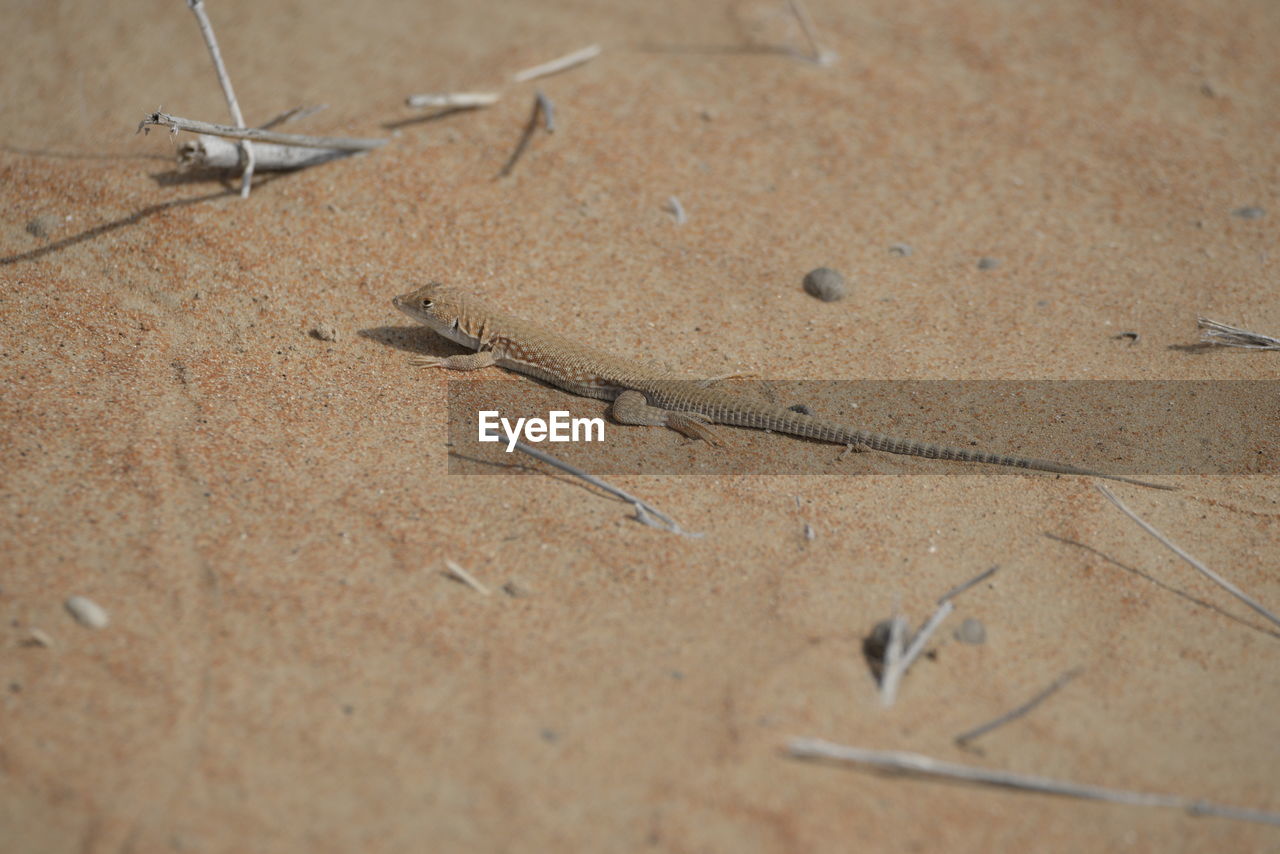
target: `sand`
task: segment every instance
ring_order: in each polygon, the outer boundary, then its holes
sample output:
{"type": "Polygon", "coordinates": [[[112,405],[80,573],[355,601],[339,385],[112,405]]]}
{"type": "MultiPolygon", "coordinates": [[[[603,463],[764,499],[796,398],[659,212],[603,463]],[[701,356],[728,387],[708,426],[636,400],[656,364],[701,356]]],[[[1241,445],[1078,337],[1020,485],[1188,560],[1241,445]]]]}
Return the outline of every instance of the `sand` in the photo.
{"type": "MultiPolygon", "coordinates": [[[[1162,549],[1079,478],[995,475],[867,453],[836,463],[832,448],[730,431],[749,453],[827,455],[829,475],[632,475],[615,479],[705,537],[688,539],[636,524],[627,506],[544,469],[486,476],[450,473],[445,420],[449,377],[408,367],[406,352],[458,353],[396,313],[390,297],[438,278],[608,349],[708,376],[740,371],[775,380],[940,379],[1276,379],[1278,354],[1195,347],[1198,314],[1278,333],[1280,7],[1273,3],[808,3],[832,65],[798,59],[805,42],[783,3],[209,3],[249,123],[301,104],[329,103],[298,132],[389,138],[378,152],[260,181],[243,201],[235,178],[178,173],[167,133],[133,134],[146,111],[228,120],[195,20],[182,2],[10,4],[0,57],[0,295],[3,371],[0,513],[0,838],[6,851],[1100,851],[1271,851],[1280,841],[1275,827],[883,775],[786,759],[786,739],[802,735],[1083,782],[1279,811],[1277,629],[1162,549]],[[1002,570],[970,591],[885,710],[860,645],[897,599],[917,626],[945,590],[997,563],[1002,570]],[[412,92],[502,89],[495,107],[429,119],[401,104],[412,92]],[[1081,674],[1031,714],[959,749],[953,737],[1016,706],[1075,667],[1081,674]],[[539,82],[503,86],[511,73],[595,42],[596,61],[539,82]],[[536,133],[508,177],[498,178],[527,121],[536,88],[556,105],[556,131],[536,133]],[[823,304],[802,291],[804,273],[825,265],[845,274],[849,296],[823,304]],[[106,610],[105,628],[84,627],[63,606],[78,594],[106,610]],[[443,575],[447,557],[493,590],[488,597],[443,575]],[[985,624],[983,645],[953,639],[965,617],[985,624]],[[674,195],[688,215],[680,226],[664,205],[674,195]]],[[[1117,487],[1134,510],[1273,609],[1280,605],[1280,484],[1271,455],[1252,474],[1171,476],[1178,493],[1117,487]]],[[[657,429],[644,439],[689,457],[721,453],[657,429]]],[[[1094,447],[1079,434],[1053,450],[1067,460],[1094,447]]],[[[577,415],[604,415],[604,404],[559,396],[577,415]]]]}

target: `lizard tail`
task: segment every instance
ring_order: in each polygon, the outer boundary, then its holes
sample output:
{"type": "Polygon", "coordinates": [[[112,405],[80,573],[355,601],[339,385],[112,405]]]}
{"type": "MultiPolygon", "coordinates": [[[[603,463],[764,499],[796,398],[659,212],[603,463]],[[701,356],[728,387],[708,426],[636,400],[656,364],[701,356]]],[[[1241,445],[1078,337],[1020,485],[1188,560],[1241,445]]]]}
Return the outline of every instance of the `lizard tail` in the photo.
{"type": "Polygon", "coordinates": [[[865,431],[852,431],[852,443],[887,453],[927,458],[977,463],[1063,474],[1097,477],[1159,489],[1174,490],[1179,487],[1149,482],[1124,476],[1104,473],[1050,460],[1001,454],[958,448],[950,446],[900,439],[865,431]]]}
{"type": "Polygon", "coordinates": [[[823,419],[788,411],[784,414],[778,413],[776,429],[804,437],[841,444],[851,445],[893,454],[954,461],[969,462],[1062,474],[1096,477],[1158,489],[1175,490],[1179,487],[1149,482],[1124,476],[1104,473],[1050,460],[1000,454],[898,438],[868,431],[856,430],[823,419]]]}
{"type": "Polygon", "coordinates": [[[697,412],[714,423],[776,431],[824,442],[863,447],[892,454],[993,465],[1062,474],[1103,478],[1158,489],[1173,490],[1179,487],[1152,483],[1119,475],[1107,474],[1054,461],[986,452],[898,438],[868,431],[857,430],[836,422],[790,410],[758,405],[746,405],[730,396],[682,382],[655,381],[644,385],[643,392],[651,405],[668,410],[697,412]]]}

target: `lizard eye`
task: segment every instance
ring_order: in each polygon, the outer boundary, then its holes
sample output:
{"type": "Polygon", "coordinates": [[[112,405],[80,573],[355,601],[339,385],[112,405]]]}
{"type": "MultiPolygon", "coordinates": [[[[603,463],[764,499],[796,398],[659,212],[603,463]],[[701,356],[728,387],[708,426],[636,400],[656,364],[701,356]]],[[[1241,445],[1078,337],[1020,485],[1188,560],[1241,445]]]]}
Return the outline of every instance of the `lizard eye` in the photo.
{"type": "Polygon", "coordinates": [[[433,302],[430,298],[422,300],[422,308],[427,309],[432,308],[433,302]]]}

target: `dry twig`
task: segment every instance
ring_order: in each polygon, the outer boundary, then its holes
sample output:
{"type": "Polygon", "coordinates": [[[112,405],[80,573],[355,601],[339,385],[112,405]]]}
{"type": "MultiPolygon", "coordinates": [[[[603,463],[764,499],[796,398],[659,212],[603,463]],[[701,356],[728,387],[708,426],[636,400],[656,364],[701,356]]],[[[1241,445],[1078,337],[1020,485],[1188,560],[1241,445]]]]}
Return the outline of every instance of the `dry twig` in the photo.
{"type": "Polygon", "coordinates": [[[1004,714],[990,721],[956,736],[954,740],[957,745],[962,747],[981,736],[1001,726],[1027,714],[1069,682],[1079,675],[1082,669],[1076,668],[1062,675],[1049,686],[1038,693],[1027,702],[1004,714]]]}
{"type": "MultiPolygon", "coordinates": [[[[245,123],[228,74],[225,68],[211,23],[204,9],[203,0],[187,0],[189,7],[195,16],[210,53],[234,123],[237,128],[245,129],[245,123]]],[[[242,175],[241,198],[248,198],[255,165],[255,153],[252,146],[247,140],[239,144],[244,156],[244,163],[242,175]]]]}
{"type": "Polygon", "coordinates": [[[154,125],[168,127],[175,135],[179,130],[237,139],[241,139],[301,147],[356,151],[370,150],[386,144],[388,140],[376,138],[358,138],[324,137],[283,133],[261,129],[229,127],[175,116],[161,112],[153,112],[144,117],[138,127],[139,133],[154,125]]]}
{"type": "Polygon", "coordinates": [[[1147,532],[1197,570],[1275,624],[1280,626],[1280,618],[1223,577],[1206,566],[1170,540],[1153,526],[1141,518],[1116,497],[1106,486],[1097,483],[1096,488],[1113,504],[1147,532]]]}
{"type": "Polygon", "coordinates": [[[445,558],[444,561],[450,576],[464,583],[483,595],[487,596],[491,593],[488,588],[476,579],[473,575],[451,559],[445,558]]]}
{"type": "MultiPolygon", "coordinates": [[[[261,143],[254,146],[256,171],[288,171],[307,167],[351,155],[356,152],[349,150],[326,148],[304,148],[296,146],[261,143]]],[[[188,139],[178,147],[178,162],[180,170],[199,169],[228,169],[237,167],[241,162],[238,144],[220,137],[200,133],[193,139],[188,139]]]]}
{"type": "Polygon", "coordinates": [[[583,480],[631,504],[635,510],[637,520],[650,527],[658,527],[683,536],[699,538],[705,535],[683,530],[675,520],[647,502],[611,485],[597,477],[542,451],[536,449],[520,441],[516,441],[514,447],[522,452],[583,480]],[[660,523],[653,521],[655,517],[660,523]]]}
{"type": "Polygon", "coordinates": [[[493,92],[460,92],[456,93],[431,93],[412,95],[406,98],[407,106],[421,108],[470,109],[489,106],[497,102],[501,96],[497,93],[493,92]]]}
{"type": "Polygon", "coordinates": [[[827,65],[835,60],[834,54],[821,48],[817,40],[812,22],[801,0],[788,0],[791,9],[798,21],[812,52],[811,58],[813,62],[822,65],[827,65]]]}
{"type": "Polygon", "coordinates": [[[905,619],[895,613],[890,625],[890,637],[886,647],[883,667],[880,678],[881,696],[882,705],[888,707],[894,704],[898,687],[906,672],[924,650],[925,646],[937,629],[954,608],[953,603],[945,599],[908,644],[906,637],[907,627],[905,619]]]}
{"type": "Polygon", "coordinates": [[[554,106],[548,97],[540,90],[536,90],[535,96],[544,121],[545,130],[549,133],[554,133],[555,129],[554,106]]]}
{"type": "Polygon", "coordinates": [[[600,55],[603,49],[598,45],[591,45],[584,48],[548,62],[521,71],[512,76],[513,81],[519,83],[551,75],[586,62],[600,55]]]}
{"type": "Polygon", "coordinates": [[[1183,809],[1194,815],[1209,815],[1236,820],[1280,825],[1280,814],[1244,808],[1213,804],[1206,801],[1181,796],[1113,789],[1064,781],[1038,776],[958,764],[911,752],[871,750],[838,744],[815,738],[792,738],[787,747],[790,756],[801,759],[834,761],[866,765],[897,772],[955,779],[988,785],[1137,806],[1168,807],[1183,809]]]}
{"type": "Polygon", "coordinates": [[[903,650],[907,628],[905,619],[899,613],[896,603],[893,616],[890,622],[889,639],[885,650],[884,667],[880,679],[881,703],[885,708],[895,704],[898,685],[903,672],[901,665],[903,650]]]}
{"type": "Polygon", "coordinates": [[[949,599],[942,602],[920,630],[912,638],[903,656],[899,667],[904,675],[923,651],[925,646],[940,625],[954,609],[954,605],[949,599]]]}
{"type": "Polygon", "coordinates": [[[1269,350],[1280,349],[1280,339],[1246,330],[1200,316],[1196,322],[1201,332],[1201,343],[1238,348],[1269,350]]]}
{"type": "Polygon", "coordinates": [[[999,565],[994,565],[973,578],[954,587],[937,600],[940,604],[956,597],[960,594],[975,586],[990,577],[999,569],[999,565]]]}

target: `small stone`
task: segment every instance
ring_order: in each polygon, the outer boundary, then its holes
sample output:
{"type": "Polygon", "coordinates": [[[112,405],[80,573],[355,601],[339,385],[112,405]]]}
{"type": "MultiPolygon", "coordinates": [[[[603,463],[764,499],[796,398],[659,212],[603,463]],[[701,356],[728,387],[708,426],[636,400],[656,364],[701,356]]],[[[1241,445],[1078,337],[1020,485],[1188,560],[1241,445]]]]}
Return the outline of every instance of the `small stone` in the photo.
{"type": "Polygon", "coordinates": [[[900,257],[908,257],[912,255],[914,251],[913,247],[905,243],[896,243],[889,246],[888,250],[890,254],[900,257]]]}
{"type": "Polygon", "coordinates": [[[997,268],[1001,264],[1000,260],[992,257],[984,256],[979,259],[977,266],[979,270],[988,270],[997,268]]]}
{"type": "Polygon", "coordinates": [[[846,295],[846,287],[844,278],[840,273],[829,268],[821,267],[811,271],[804,277],[803,286],[807,293],[825,302],[837,301],[846,295]]]}
{"type": "Polygon", "coordinates": [[[59,216],[48,214],[36,217],[26,224],[26,230],[32,235],[39,238],[48,238],[62,224],[63,220],[59,216]]]}
{"type": "Polygon", "coordinates": [[[337,340],[338,333],[335,327],[327,324],[317,324],[310,330],[309,334],[314,338],[321,341],[332,342],[337,340]]]}
{"type": "Polygon", "coordinates": [[[105,628],[110,621],[107,612],[99,605],[86,597],[80,596],[71,596],[65,602],[65,606],[75,619],[87,628],[98,629],[105,628]]]}
{"type": "Polygon", "coordinates": [[[1247,206],[1233,210],[1232,215],[1242,219],[1251,220],[1260,219],[1265,216],[1265,209],[1255,206],[1247,206]]]}
{"type": "Polygon", "coordinates": [[[976,645],[984,643],[986,639],[985,627],[982,622],[974,618],[966,618],[955,632],[954,637],[959,641],[963,643],[976,645]]]}
{"type": "Polygon", "coordinates": [[[530,589],[518,580],[512,579],[504,583],[501,588],[504,593],[512,598],[521,598],[528,597],[531,593],[530,589]]]}

